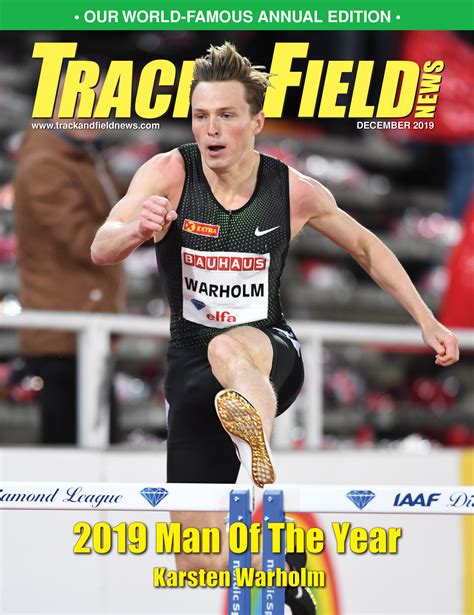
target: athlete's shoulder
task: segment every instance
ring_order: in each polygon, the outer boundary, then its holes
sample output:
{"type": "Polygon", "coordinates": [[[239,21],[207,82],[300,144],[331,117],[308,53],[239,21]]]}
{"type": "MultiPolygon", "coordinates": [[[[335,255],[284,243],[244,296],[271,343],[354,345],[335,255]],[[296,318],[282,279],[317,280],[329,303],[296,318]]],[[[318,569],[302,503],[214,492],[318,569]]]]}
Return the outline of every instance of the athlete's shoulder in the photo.
{"type": "Polygon", "coordinates": [[[314,205],[314,203],[323,202],[332,197],[331,192],[322,184],[318,181],[302,173],[291,167],[289,169],[290,201],[295,204],[304,205],[314,205]]]}
{"type": "Polygon", "coordinates": [[[140,167],[135,174],[130,184],[127,195],[140,198],[147,198],[151,195],[158,195],[177,199],[183,187],[185,178],[185,171],[181,156],[177,150],[172,150],[168,152],[159,154],[151,158],[140,167]]]}
{"type": "Polygon", "coordinates": [[[176,148],[167,152],[158,154],[151,158],[144,166],[147,165],[147,170],[150,172],[163,174],[173,181],[174,174],[180,175],[185,173],[185,167],[183,158],[177,148],[176,148]]]}
{"type": "Polygon", "coordinates": [[[292,219],[305,222],[310,218],[323,214],[332,209],[335,205],[334,199],[330,191],[322,184],[316,180],[290,167],[289,178],[290,208],[292,219]]]}
{"type": "Polygon", "coordinates": [[[185,169],[183,160],[177,149],[155,155],[146,162],[139,168],[134,177],[131,184],[131,188],[140,187],[146,187],[146,192],[152,194],[158,194],[165,195],[181,188],[184,182],[185,174],[185,169]]]}

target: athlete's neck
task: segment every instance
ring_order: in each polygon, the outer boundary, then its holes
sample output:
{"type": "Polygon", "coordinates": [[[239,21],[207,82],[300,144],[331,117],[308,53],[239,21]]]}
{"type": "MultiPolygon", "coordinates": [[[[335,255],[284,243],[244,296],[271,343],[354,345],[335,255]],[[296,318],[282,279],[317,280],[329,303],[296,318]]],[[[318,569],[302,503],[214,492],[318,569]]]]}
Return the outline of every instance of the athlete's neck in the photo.
{"type": "Polygon", "coordinates": [[[210,187],[215,197],[225,208],[230,210],[237,209],[244,205],[250,198],[254,192],[257,179],[260,157],[259,152],[252,150],[242,159],[230,168],[213,170],[203,163],[203,170],[210,187]]]}

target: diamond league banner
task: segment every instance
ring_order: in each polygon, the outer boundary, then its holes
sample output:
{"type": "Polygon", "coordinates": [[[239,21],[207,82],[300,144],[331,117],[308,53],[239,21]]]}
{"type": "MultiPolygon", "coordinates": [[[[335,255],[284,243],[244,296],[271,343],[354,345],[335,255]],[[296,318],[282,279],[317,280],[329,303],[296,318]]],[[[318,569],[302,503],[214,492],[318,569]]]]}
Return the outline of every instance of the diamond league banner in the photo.
{"type": "Polygon", "coordinates": [[[313,488],[305,488],[301,485],[280,485],[284,490],[288,507],[292,510],[311,511],[323,513],[328,512],[353,512],[357,510],[364,513],[401,513],[470,514],[474,514],[474,489],[469,487],[457,489],[451,487],[430,485],[401,485],[395,486],[379,485],[373,486],[369,489],[347,485],[338,485],[313,488]]]}
{"type": "MultiPolygon", "coordinates": [[[[194,61],[210,47],[229,41],[246,57],[272,74],[264,105],[266,123],[257,148],[325,184],[354,217],[388,233],[403,248],[411,274],[421,276],[423,296],[440,302],[440,311],[447,326],[473,327],[471,277],[474,212],[470,194],[474,129],[474,48],[472,0],[442,2],[403,0],[230,0],[224,3],[213,0],[109,0],[0,0],[0,128],[1,132],[0,197],[12,186],[22,137],[28,128],[35,133],[95,130],[120,182],[127,187],[135,171],[150,158],[193,140],[189,94],[194,61]],[[427,270],[430,257],[438,266],[462,231],[461,219],[470,220],[446,269],[427,270]],[[445,193],[446,217],[431,209],[432,187],[445,193]],[[421,261],[414,251],[431,242],[421,261]],[[402,176],[409,185],[397,190],[396,184],[402,176]]],[[[410,462],[419,469],[411,485],[411,464],[371,461],[348,468],[348,446],[363,454],[371,437],[383,444],[404,384],[392,380],[389,392],[376,391],[357,403],[360,381],[343,370],[325,381],[325,392],[337,406],[325,417],[344,434],[331,452],[300,452],[302,426],[296,427],[294,451],[277,452],[279,488],[284,490],[287,531],[304,542],[305,570],[314,580],[306,589],[319,615],[467,615],[474,613],[474,509],[472,440],[441,408],[450,391],[434,391],[432,402],[439,423],[450,432],[445,444],[465,446],[463,478],[458,475],[458,459],[448,450],[442,462],[419,450],[410,462]],[[350,444],[346,437],[357,421],[360,402],[369,417],[350,444]],[[337,404],[353,395],[349,416],[339,412],[337,404]]],[[[176,573],[176,554],[221,555],[228,546],[228,528],[214,539],[213,528],[191,528],[183,537],[180,522],[171,523],[168,511],[228,514],[230,485],[199,484],[165,484],[165,459],[161,448],[141,461],[142,451],[80,451],[64,471],[56,450],[50,463],[40,459],[27,475],[22,459],[33,450],[25,445],[12,464],[0,464],[0,613],[42,615],[195,615],[223,615],[237,611],[229,601],[227,571],[217,570],[214,581],[199,567],[187,577],[176,573]],[[68,481],[67,469],[73,467],[75,480],[68,481]]],[[[238,264],[230,285],[215,284],[215,275],[189,258],[185,312],[192,321],[224,328],[236,322],[241,296],[254,291],[245,310],[261,316],[269,280],[257,271],[258,284],[242,283],[238,264]],[[232,299],[220,310],[218,293],[226,293],[232,299]]],[[[338,263],[329,266],[337,282],[328,286],[328,262],[335,252],[307,241],[297,267],[302,284],[312,289],[316,310],[329,292],[338,307],[348,303],[355,313],[359,306],[349,295],[356,277],[340,272],[338,263]]],[[[143,276],[156,276],[156,260],[144,257],[130,265],[129,277],[138,297],[155,285],[143,276]]],[[[256,578],[251,584],[247,615],[289,615],[272,610],[265,584],[256,578]]],[[[257,535],[264,521],[260,491],[251,487],[253,510],[251,530],[238,536],[235,547],[257,535]]],[[[74,221],[65,237],[60,202],[53,214],[61,241],[73,249],[81,233],[83,218],[74,221]]],[[[0,311],[12,306],[11,270],[0,270],[0,311]]],[[[184,230],[210,242],[220,228],[188,219],[184,230]]],[[[68,273],[49,296],[49,309],[64,309],[63,287],[68,273]]],[[[413,416],[405,406],[401,412],[410,425],[424,426],[425,407],[413,416]]],[[[87,307],[93,312],[107,294],[91,287],[87,307]]],[[[152,316],[167,314],[155,296],[142,309],[152,316]]],[[[431,382],[407,394],[422,404],[431,382]]],[[[153,414],[165,404],[161,389],[153,399],[153,414]]],[[[33,219],[31,237],[42,234],[41,222],[33,219]]],[[[102,175],[105,192],[114,191],[102,175]]],[[[0,244],[0,261],[9,248],[0,244]]],[[[307,294],[300,310],[310,309],[307,294]]],[[[82,176],[78,165],[73,183],[82,176]]],[[[135,296],[128,310],[136,312],[135,296]]],[[[134,379],[129,388],[141,389],[134,379]]]]}
{"type": "MultiPolygon", "coordinates": [[[[0,509],[105,510],[142,510],[180,510],[184,508],[197,511],[215,510],[228,511],[229,495],[234,485],[210,485],[206,487],[205,497],[197,498],[189,505],[189,487],[185,484],[161,485],[130,483],[109,484],[105,483],[30,483],[0,482],[0,509]]],[[[344,485],[317,487],[301,485],[284,485],[274,484],[271,489],[281,489],[284,494],[285,507],[289,510],[303,512],[336,513],[395,513],[474,514],[474,489],[435,485],[403,485],[395,486],[377,485],[367,489],[344,485]]]]}
{"type": "Polygon", "coordinates": [[[183,484],[174,484],[171,490],[168,485],[129,483],[110,484],[106,483],[88,483],[84,484],[71,482],[45,483],[41,482],[31,483],[0,482],[0,509],[33,509],[92,510],[156,510],[206,510],[227,511],[230,491],[234,485],[207,485],[204,498],[195,498],[190,504],[188,485],[183,484]]]}

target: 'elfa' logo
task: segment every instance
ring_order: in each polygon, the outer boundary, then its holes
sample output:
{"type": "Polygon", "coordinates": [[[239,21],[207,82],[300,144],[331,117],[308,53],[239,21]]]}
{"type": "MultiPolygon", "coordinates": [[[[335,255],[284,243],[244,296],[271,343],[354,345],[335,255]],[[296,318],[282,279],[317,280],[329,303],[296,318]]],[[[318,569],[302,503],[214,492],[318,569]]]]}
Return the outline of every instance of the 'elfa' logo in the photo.
{"type": "Polygon", "coordinates": [[[235,323],[236,321],[236,317],[229,312],[227,311],[218,311],[214,314],[210,314],[212,313],[207,314],[207,319],[213,321],[215,320],[221,322],[235,323]]]}
{"type": "Polygon", "coordinates": [[[219,234],[219,225],[204,224],[202,223],[187,219],[185,219],[183,225],[183,230],[187,232],[199,235],[212,237],[217,238],[219,234]]]}
{"type": "Polygon", "coordinates": [[[404,506],[408,506],[412,507],[415,506],[430,507],[432,503],[438,501],[442,493],[431,493],[426,497],[422,492],[414,496],[410,493],[406,493],[405,495],[398,493],[395,498],[394,505],[399,507],[404,506]]]}

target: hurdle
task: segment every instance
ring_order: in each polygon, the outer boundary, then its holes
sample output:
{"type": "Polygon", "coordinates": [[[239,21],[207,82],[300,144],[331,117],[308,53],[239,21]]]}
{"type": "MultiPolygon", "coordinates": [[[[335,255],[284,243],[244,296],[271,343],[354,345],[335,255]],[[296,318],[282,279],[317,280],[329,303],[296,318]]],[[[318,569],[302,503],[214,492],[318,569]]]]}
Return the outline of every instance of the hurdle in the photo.
{"type": "MultiPolygon", "coordinates": [[[[190,485],[177,483],[155,483],[55,482],[23,482],[7,481],[0,483],[0,512],[4,510],[48,510],[104,512],[172,512],[176,511],[197,512],[220,512],[229,513],[227,517],[229,524],[242,523],[248,528],[251,523],[252,513],[255,509],[254,486],[229,484],[203,484],[199,498],[190,498],[190,485]]],[[[231,583],[229,587],[229,604],[241,614],[250,613],[250,587],[241,587],[237,585],[235,569],[239,567],[251,567],[251,555],[250,548],[241,553],[235,553],[229,549],[229,569],[231,577],[231,583]]]]}
{"type": "MultiPolygon", "coordinates": [[[[0,510],[51,510],[168,512],[175,511],[193,511],[228,512],[229,524],[241,523],[249,529],[257,497],[262,495],[262,491],[250,485],[220,484],[205,484],[200,498],[189,498],[189,484],[150,483],[50,482],[9,482],[0,482],[0,510]]],[[[262,558],[262,569],[267,573],[278,569],[285,570],[285,548],[274,553],[270,523],[282,523],[281,544],[285,545],[286,518],[286,511],[293,512],[360,514],[405,514],[474,515],[474,486],[454,485],[331,485],[327,486],[276,484],[263,491],[262,558]]],[[[229,569],[231,581],[228,591],[228,614],[251,615],[250,595],[251,587],[237,584],[236,569],[251,567],[251,551],[248,543],[246,548],[233,551],[229,548],[229,569]]],[[[270,585],[264,589],[259,615],[284,615],[284,587],[270,585]]]]}

